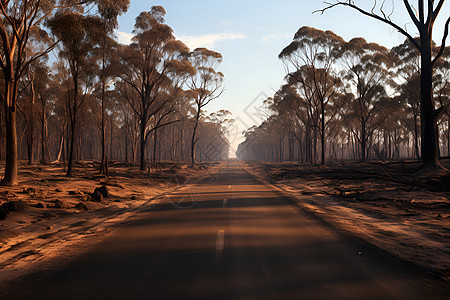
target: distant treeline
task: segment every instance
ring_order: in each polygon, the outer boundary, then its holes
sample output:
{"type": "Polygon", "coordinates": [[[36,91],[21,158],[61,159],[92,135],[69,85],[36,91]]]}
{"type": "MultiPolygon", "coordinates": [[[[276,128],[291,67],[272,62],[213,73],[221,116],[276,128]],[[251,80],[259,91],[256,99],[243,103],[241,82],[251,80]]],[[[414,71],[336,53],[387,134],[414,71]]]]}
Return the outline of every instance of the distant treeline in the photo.
{"type": "MultiPolygon", "coordinates": [[[[295,161],[313,163],[341,160],[394,159],[416,158],[420,160],[423,150],[423,126],[420,87],[421,59],[419,52],[408,39],[402,44],[391,49],[369,42],[362,38],[355,38],[347,42],[331,31],[323,31],[308,27],[301,27],[295,35],[293,42],[284,49],[279,55],[287,70],[284,84],[274,95],[265,101],[264,106],[268,116],[260,126],[255,126],[245,131],[245,141],[238,146],[237,155],[240,159],[272,161],[295,161]]],[[[436,111],[437,132],[440,155],[450,155],[450,47],[446,47],[438,61],[434,64],[433,77],[433,95],[436,111]]]]}

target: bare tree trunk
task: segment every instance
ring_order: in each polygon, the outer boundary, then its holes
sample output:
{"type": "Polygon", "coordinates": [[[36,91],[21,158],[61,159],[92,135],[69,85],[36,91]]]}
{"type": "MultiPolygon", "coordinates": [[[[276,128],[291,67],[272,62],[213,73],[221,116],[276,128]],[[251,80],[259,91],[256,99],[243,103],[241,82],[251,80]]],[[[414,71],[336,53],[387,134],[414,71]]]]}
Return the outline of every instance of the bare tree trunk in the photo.
{"type": "Polygon", "coordinates": [[[196,140],[196,134],[199,122],[200,114],[200,109],[199,107],[195,120],[195,124],[193,130],[192,138],[191,143],[191,164],[195,165],[195,145],[197,141],[196,140]]]}
{"type": "Polygon", "coordinates": [[[364,162],[366,161],[366,133],[367,135],[366,129],[366,125],[364,121],[362,121],[361,124],[361,135],[360,139],[361,149],[361,161],[364,162]]]}
{"type": "Polygon", "coordinates": [[[145,148],[146,150],[145,143],[146,145],[145,130],[146,128],[145,123],[142,119],[140,129],[141,133],[140,134],[140,169],[141,171],[145,170],[145,148]]]}
{"type": "Polygon", "coordinates": [[[74,155],[75,141],[75,131],[76,133],[75,127],[76,125],[75,120],[72,120],[71,124],[70,133],[70,141],[68,159],[68,164],[66,176],[72,176],[73,166],[74,155]]]}
{"type": "Polygon", "coordinates": [[[125,117],[125,154],[125,158],[124,160],[127,165],[128,163],[128,148],[129,132],[128,128],[129,124],[129,121],[127,117],[125,117]]]}
{"type": "Polygon", "coordinates": [[[422,30],[421,35],[421,72],[420,76],[421,98],[421,113],[423,121],[422,146],[423,168],[436,168],[440,167],[438,159],[439,155],[438,150],[438,146],[437,125],[433,98],[432,81],[432,66],[431,59],[432,55],[431,36],[427,33],[428,27],[426,30],[422,30]]]}
{"type": "Polygon", "coordinates": [[[157,144],[157,129],[155,129],[153,133],[154,135],[153,134],[154,139],[153,144],[153,150],[152,165],[155,166],[156,166],[157,161],[156,163],[157,158],[156,160],[157,144]]]}
{"type": "Polygon", "coordinates": [[[6,117],[5,119],[6,123],[6,156],[5,175],[1,183],[8,185],[16,185],[18,182],[18,153],[17,142],[16,119],[16,109],[11,108],[7,108],[6,117]]]}
{"type": "Polygon", "coordinates": [[[447,156],[450,156],[450,116],[449,119],[447,123],[447,156]]]}
{"type": "Polygon", "coordinates": [[[26,137],[27,145],[28,165],[32,165],[34,161],[34,120],[32,112],[31,113],[27,118],[26,137]]]}
{"type": "Polygon", "coordinates": [[[28,108],[29,115],[27,118],[27,125],[26,129],[27,133],[27,141],[28,161],[28,165],[32,165],[34,162],[34,134],[35,124],[34,113],[33,109],[35,102],[35,92],[34,85],[32,82],[31,87],[31,103],[28,103],[29,109],[28,108]]]}
{"type": "MultiPolygon", "coordinates": [[[[71,124],[70,132],[71,130],[70,141],[70,147],[68,159],[67,176],[72,176],[73,170],[74,151],[75,145],[76,135],[77,129],[76,131],[77,121],[78,99],[78,76],[76,72],[72,74],[74,86],[73,111],[71,112],[69,111],[71,124]]],[[[76,68],[75,66],[74,69],[76,68]]]]}
{"type": "Polygon", "coordinates": [[[184,161],[184,150],[183,146],[184,142],[183,130],[184,129],[180,128],[180,160],[183,161],[184,161]]]}
{"type": "Polygon", "coordinates": [[[417,158],[420,159],[421,155],[419,149],[419,135],[417,123],[417,119],[415,117],[414,122],[414,141],[415,153],[417,158]]]}
{"type": "Polygon", "coordinates": [[[114,121],[113,114],[111,114],[110,125],[110,142],[109,157],[109,161],[113,160],[113,149],[114,151],[113,145],[114,134],[113,136],[114,123],[113,125],[114,121]]]}
{"type": "Polygon", "coordinates": [[[6,155],[5,174],[2,180],[2,184],[7,185],[18,185],[18,155],[17,140],[16,117],[17,112],[15,103],[16,91],[17,88],[10,78],[10,80],[5,79],[5,96],[4,100],[5,104],[5,111],[6,133],[6,155]]]}
{"type": "Polygon", "coordinates": [[[100,174],[105,174],[106,172],[106,133],[105,135],[106,127],[106,118],[105,97],[105,85],[104,66],[104,62],[103,60],[102,74],[102,78],[101,99],[101,107],[102,111],[101,116],[101,159],[100,170],[100,174]]]}
{"type": "Polygon", "coordinates": [[[45,101],[42,95],[41,96],[41,106],[42,104],[41,111],[41,158],[41,162],[45,164],[51,161],[50,154],[49,156],[48,135],[48,131],[46,114],[45,109],[46,111],[45,101]]]}
{"type": "Polygon", "coordinates": [[[3,127],[4,129],[3,122],[4,116],[5,114],[3,110],[4,110],[5,106],[2,106],[0,109],[1,109],[0,114],[0,161],[3,161],[4,159],[3,155],[4,151],[5,142],[4,138],[6,135],[7,134],[3,134],[3,127]]]}
{"type": "Polygon", "coordinates": [[[325,100],[321,99],[321,164],[324,165],[325,161],[325,116],[324,105],[324,101],[325,100]]]}

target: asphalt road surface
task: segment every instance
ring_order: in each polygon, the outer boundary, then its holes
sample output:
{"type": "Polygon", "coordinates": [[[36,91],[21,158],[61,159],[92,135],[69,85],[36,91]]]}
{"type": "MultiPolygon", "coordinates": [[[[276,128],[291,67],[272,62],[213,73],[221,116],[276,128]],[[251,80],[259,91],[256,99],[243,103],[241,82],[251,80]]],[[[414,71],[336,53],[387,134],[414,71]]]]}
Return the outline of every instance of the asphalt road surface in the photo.
{"type": "Polygon", "coordinates": [[[303,212],[283,197],[257,181],[236,162],[231,164],[215,176],[211,176],[195,186],[175,192],[167,202],[150,211],[143,213],[140,218],[121,228],[115,236],[100,244],[89,252],[80,256],[63,268],[24,286],[25,295],[18,293],[22,299],[269,299],[449,299],[450,291],[448,284],[433,277],[414,265],[402,261],[358,239],[337,231],[315,217],[303,212]]]}

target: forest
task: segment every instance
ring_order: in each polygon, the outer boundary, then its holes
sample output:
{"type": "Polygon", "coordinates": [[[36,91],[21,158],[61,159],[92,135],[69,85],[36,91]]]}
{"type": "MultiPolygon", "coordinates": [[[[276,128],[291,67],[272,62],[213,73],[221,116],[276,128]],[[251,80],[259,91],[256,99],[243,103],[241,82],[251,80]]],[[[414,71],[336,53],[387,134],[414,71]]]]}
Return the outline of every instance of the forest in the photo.
{"type": "MultiPolygon", "coordinates": [[[[410,39],[406,39],[402,44],[390,49],[359,37],[346,41],[341,37],[330,31],[324,31],[309,27],[301,27],[296,33],[293,41],[280,52],[278,57],[283,62],[286,72],[285,82],[272,96],[265,100],[262,110],[267,118],[260,126],[253,126],[244,132],[245,140],[238,148],[238,157],[244,160],[275,161],[296,161],[304,163],[321,163],[346,160],[360,161],[375,160],[384,161],[414,159],[421,160],[426,144],[424,140],[424,126],[420,84],[421,70],[421,54],[410,39]]],[[[450,156],[450,48],[443,44],[440,59],[436,61],[432,78],[435,121],[439,157],[450,156]]],[[[433,54],[437,57],[441,48],[435,45],[433,54]]],[[[412,40],[420,44],[420,38],[412,40]]]]}
{"type": "Polygon", "coordinates": [[[106,174],[108,162],[119,161],[132,165],[137,162],[141,171],[162,161],[185,161],[191,163],[222,160],[228,157],[229,145],[226,129],[232,124],[229,111],[223,110],[208,114],[205,108],[208,103],[220,96],[223,91],[224,75],[216,69],[222,60],[222,54],[205,48],[189,49],[183,42],[176,39],[171,27],[165,23],[165,9],[160,6],[154,6],[136,16],[132,41],[130,45],[119,44],[114,36],[118,16],[128,9],[129,0],[111,1],[50,1],[29,0],[25,1],[2,1],[1,43],[0,118],[0,161],[6,161],[3,184],[15,186],[18,182],[18,161],[26,160],[27,164],[61,162],[67,175],[73,175],[74,161],[95,160],[100,162],[99,173],[106,174]]]}
{"type": "MultiPolygon", "coordinates": [[[[320,1],[313,12],[312,1],[209,1],[164,1],[164,6],[129,0],[0,0],[0,299],[404,299],[448,299],[450,276],[450,48],[448,41],[450,18],[443,0],[320,1]],[[343,9],[386,26],[402,37],[388,47],[369,39],[377,29],[370,24],[360,24],[366,31],[364,38],[333,29],[318,20],[343,9]],[[238,108],[255,86],[259,89],[270,76],[278,78],[272,97],[266,97],[259,109],[263,121],[245,130],[233,158],[238,122],[244,123],[258,98],[240,112],[238,108]],[[131,30],[119,28],[119,20],[134,26],[129,43],[121,43],[131,30]],[[225,72],[228,80],[235,93],[225,93],[225,72]],[[444,25],[442,33],[434,35],[434,24],[444,25]],[[277,73],[268,57],[272,57],[281,72],[277,73]],[[307,26],[311,12],[317,23],[307,26]],[[214,104],[221,104],[217,111],[208,111],[214,104]],[[281,33],[291,24],[289,36],[281,33]]],[[[329,19],[336,24],[349,16],[338,13],[329,19]]],[[[392,42],[383,32],[380,41],[392,42]]],[[[357,25],[353,19],[344,26],[357,25]]]]}

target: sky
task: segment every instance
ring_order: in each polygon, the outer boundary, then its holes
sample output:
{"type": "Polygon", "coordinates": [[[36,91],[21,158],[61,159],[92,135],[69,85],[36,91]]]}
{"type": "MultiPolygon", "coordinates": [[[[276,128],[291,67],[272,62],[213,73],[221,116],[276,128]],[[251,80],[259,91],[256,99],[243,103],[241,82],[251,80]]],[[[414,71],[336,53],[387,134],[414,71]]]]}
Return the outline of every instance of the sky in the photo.
{"type": "MultiPolygon", "coordinates": [[[[348,41],[354,37],[362,37],[371,42],[375,42],[389,48],[400,44],[405,40],[404,36],[381,22],[368,18],[349,8],[343,7],[336,7],[322,14],[313,12],[326,6],[321,0],[225,0],[221,1],[209,0],[131,0],[131,5],[127,13],[119,17],[119,27],[116,32],[119,42],[128,43],[133,31],[135,20],[140,12],[150,10],[151,6],[162,5],[166,11],[166,22],[174,31],[175,36],[182,41],[192,50],[198,47],[205,47],[221,53],[224,59],[218,69],[225,74],[224,93],[206,107],[208,113],[224,109],[230,110],[235,120],[235,126],[228,132],[231,145],[230,156],[233,157],[239,143],[243,141],[242,132],[253,125],[259,125],[264,119],[264,115],[260,110],[263,100],[273,95],[283,83],[286,73],[283,63],[278,59],[278,55],[291,41],[296,31],[303,26],[308,26],[323,30],[331,30],[348,41]]],[[[386,11],[394,10],[391,18],[415,36],[416,32],[400,0],[387,0],[386,11]]],[[[450,14],[450,1],[446,1],[435,26],[434,37],[438,45],[441,45],[444,23],[450,14]]],[[[355,3],[366,8],[374,1],[368,0],[356,0],[355,3]]]]}

